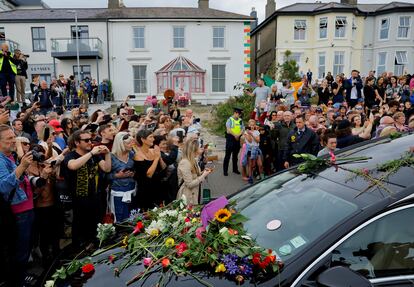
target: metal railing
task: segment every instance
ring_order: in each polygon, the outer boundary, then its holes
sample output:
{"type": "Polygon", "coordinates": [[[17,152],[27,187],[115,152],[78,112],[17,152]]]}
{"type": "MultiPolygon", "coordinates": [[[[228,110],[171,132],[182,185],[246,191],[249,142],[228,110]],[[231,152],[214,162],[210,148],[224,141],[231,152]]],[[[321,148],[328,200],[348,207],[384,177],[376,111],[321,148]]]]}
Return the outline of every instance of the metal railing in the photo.
{"type": "MultiPolygon", "coordinates": [[[[51,53],[76,53],[77,49],[76,43],[77,39],[69,38],[51,38],[51,53]]],[[[102,41],[98,38],[79,38],[79,53],[90,53],[94,52],[103,55],[103,46],[102,41]]]]}

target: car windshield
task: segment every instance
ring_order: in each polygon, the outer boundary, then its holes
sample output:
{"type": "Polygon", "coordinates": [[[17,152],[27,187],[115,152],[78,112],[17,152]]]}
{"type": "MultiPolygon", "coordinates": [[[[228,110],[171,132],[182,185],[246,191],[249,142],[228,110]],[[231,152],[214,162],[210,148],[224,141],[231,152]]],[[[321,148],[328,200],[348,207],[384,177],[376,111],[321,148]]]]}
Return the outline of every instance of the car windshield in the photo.
{"type": "Polygon", "coordinates": [[[338,196],[331,192],[332,189],[347,189],[344,186],[330,182],[320,178],[313,184],[304,176],[299,176],[291,172],[285,172],[236,195],[233,199],[237,200],[237,209],[250,219],[245,225],[246,230],[257,240],[259,245],[272,249],[285,261],[299,252],[303,248],[311,243],[329,229],[348,216],[358,211],[359,207],[354,203],[338,196]],[[279,228],[274,231],[268,223],[277,219],[281,224],[279,228]],[[309,184],[303,184],[304,180],[309,184]]]}

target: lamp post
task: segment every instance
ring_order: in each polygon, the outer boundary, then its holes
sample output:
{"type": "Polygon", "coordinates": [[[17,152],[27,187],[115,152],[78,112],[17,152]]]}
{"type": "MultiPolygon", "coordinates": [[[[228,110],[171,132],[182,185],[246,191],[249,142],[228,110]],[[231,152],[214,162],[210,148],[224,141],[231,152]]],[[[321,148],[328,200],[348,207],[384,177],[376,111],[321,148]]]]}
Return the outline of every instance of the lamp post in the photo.
{"type": "Polygon", "coordinates": [[[70,10],[67,12],[74,13],[75,17],[75,28],[76,34],[75,32],[76,47],[77,65],[77,73],[78,77],[77,82],[77,87],[79,90],[80,84],[80,68],[79,49],[79,37],[78,22],[77,11],[75,10],[70,10]]]}

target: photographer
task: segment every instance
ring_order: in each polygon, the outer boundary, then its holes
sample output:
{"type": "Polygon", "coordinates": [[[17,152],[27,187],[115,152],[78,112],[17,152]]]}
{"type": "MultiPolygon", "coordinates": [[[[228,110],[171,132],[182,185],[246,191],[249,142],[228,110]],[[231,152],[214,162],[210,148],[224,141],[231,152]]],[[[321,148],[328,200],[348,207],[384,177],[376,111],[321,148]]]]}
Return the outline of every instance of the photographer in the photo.
{"type": "Polygon", "coordinates": [[[16,75],[15,80],[17,95],[17,102],[25,104],[25,88],[27,76],[27,71],[28,67],[27,60],[28,55],[24,55],[20,50],[15,50],[14,58],[16,61],[17,74],[16,75]]]}
{"type": "Polygon", "coordinates": [[[6,202],[14,216],[14,228],[10,229],[1,236],[2,243],[7,245],[1,245],[2,248],[7,248],[12,257],[10,261],[7,258],[2,258],[2,262],[9,262],[7,269],[1,269],[6,271],[9,278],[16,282],[6,286],[21,286],[28,261],[30,255],[32,239],[32,230],[34,217],[33,204],[33,195],[31,186],[28,178],[25,173],[33,159],[31,152],[24,155],[21,160],[20,164],[16,165],[16,158],[14,152],[16,145],[16,137],[11,127],[4,125],[0,125],[0,193],[2,197],[2,201],[6,202]],[[13,247],[10,243],[14,243],[13,247]]]}
{"type": "Polygon", "coordinates": [[[35,155],[32,162],[27,170],[32,188],[33,186],[35,213],[35,223],[34,240],[35,246],[38,246],[41,252],[43,265],[48,267],[59,251],[59,233],[62,220],[56,205],[53,187],[54,187],[55,171],[55,161],[45,161],[46,153],[45,149],[39,145],[32,146],[32,151],[35,155]]]}
{"type": "Polygon", "coordinates": [[[0,88],[2,93],[2,97],[10,97],[11,101],[14,101],[14,95],[15,77],[17,73],[17,66],[18,61],[14,58],[13,54],[9,50],[9,46],[5,43],[1,44],[0,59],[0,88]],[[9,96],[7,93],[7,84],[9,88],[9,96]]]}

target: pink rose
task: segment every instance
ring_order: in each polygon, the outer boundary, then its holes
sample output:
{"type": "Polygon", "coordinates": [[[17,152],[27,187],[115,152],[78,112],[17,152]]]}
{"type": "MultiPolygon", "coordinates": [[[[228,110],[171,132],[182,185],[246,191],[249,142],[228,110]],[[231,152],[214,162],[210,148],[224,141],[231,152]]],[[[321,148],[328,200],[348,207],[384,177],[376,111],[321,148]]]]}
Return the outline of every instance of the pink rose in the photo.
{"type": "Polygon", "coordinates": [[[206,228],[204,227],[200,227],[196,229],[196,238],[199,239],[202,243],[204,240],[204,239],[202,235],[202,232],[203,234],[206,230],[206,228]]]}
{"type": "Polygon", "coordinates": [[[152,264],[152,258],[144,258],[143,261],[144,266],[148,267],[149,266],[152,264]]]}

